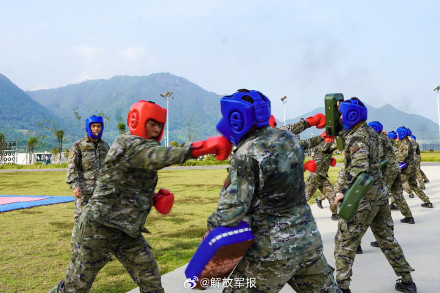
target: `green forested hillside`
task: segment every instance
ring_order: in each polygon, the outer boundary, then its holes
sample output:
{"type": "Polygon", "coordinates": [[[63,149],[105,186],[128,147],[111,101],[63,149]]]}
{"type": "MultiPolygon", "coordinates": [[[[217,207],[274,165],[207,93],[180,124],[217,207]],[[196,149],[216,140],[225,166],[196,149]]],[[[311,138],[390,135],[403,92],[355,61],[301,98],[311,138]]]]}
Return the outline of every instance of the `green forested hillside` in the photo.
{"type": "MultiPolygon", "coordinates": [[[[111,142],[117,134],[117,122],[125,122],[129,107],[135,102],[142,99],[153,101],[166,108],[166,100],[159,95],[167,91],[173,92],[173,98],[169,104],[169,121],[170,141],[176,140],[180,143],[187,141],[190,135],[191,140],[204,138],[217,133],[215,127],[220,117],[220,105],[219,100],[222,96],[207,91],[183,78],[167,73],[158,73],[147,76],[117,76],[107,80],[92,80],[56,89],[40,90],[28,92],[32,98],[53,111],[59,116],[67,119],[74,120],[74,108],[83,118],[98,113],[103,113],[110,118],[105,128],[104,139],[111,142]]],[[[82,131],[83,127],[83,120],[75,126],[82,131]]]]}
{"type": "MultiPolygon", "coordinates": [[[[25,146],[29,137],[44,134],[48,137],[45,149],[49,149],[57,146],[55,137],[50,133],[41,131],[36,122],[41,121],[44,116],[56,121],[60,128],[66,132],[64,146],[69,147],[76,140],[85,135],[84,126],[85,117],[101,113],[107,118],[103,138],[111,144],[118,133],[116,125],[120,122],[126,122],[126,118],[130,105],[141,99],[153,101],[166,108],[166,100],[159,95],[167,91],[173,92],[173,98],[169,105],[169,119],[170,141],[176,140],[180,143],[202,139],[217,134],[215,127],[221,116],[219,99],[223,96],[205,90],[193,83],[183,78],[167,73],[157,73],[146,76],[118,76],[105,80],[91,80],[59,88],[26,92],[20,89],[4,76],[0,74],[0,113],[1,133],[7,134],[7,140],[18,138],[25,146]]],[[[387,131],[403,125],[412,129],[418,140],[425,143],[438,142],[438,127],[436,123],[419,115],[405,113],[388,104],[378,109],[368,105],[368,121],[378,120],[382,122],[387,131]]],[[[313,135],[318,135],[323,131],[312,128],[301,134],[302,138],[307,138],[313,135]]],[[[324,112],[324,108],[318,108],[301,116],[306,117],[318,112],[324,112]]],[[[286,121],[290,123],[298,121],[300,116],[286,121]]],[[[280,125],[282,117],[277,117],[280,125]]],[[[285,110],[288,117],[289,108],[285,110]]]]}
{"type": "Polygon", "coordinates": [[[48,142],[54,141],[56,142],[55,136],[51,137],[51,133],[47,131],[43,131],[41,127],[39,127],[37,122],[51,121],[64,128],[63,122],[54,114],[46,108],[34,100],[25,92],[19,88],[6,77],[0,73],[0,123],[1,127],[0,132],[4,134],[7,140],[18,140],[21,145],[26,145],[30,137],[40,137],[45,134],[48,138],[44,140],[48,142]]]}

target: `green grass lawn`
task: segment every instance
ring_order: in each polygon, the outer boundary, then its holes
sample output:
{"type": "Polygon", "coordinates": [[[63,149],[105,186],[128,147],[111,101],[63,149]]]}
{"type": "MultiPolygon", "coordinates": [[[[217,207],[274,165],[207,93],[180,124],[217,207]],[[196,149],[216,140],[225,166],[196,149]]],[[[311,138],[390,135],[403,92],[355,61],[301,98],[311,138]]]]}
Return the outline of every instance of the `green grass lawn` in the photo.
{"type": "MultiPolygon", "coordinates": [[[[46,292],[63,278],[68,263],[71,256],[70,239],[73,223],[74,202],[0,213],[0,292],[46,292]]],[[[161,215],[154,210],[149,215],[146,226],[152,233],[143,235],[153,248],[155,258],[159,265],[161,273],[164,274],[181,266],[188,262],[192,256],[206,230],[206,219],[216,207],[219,191],[227,174],[225,169],[210,170],[164,170],[159,173],[158,188],[167,188],[175,194],[175,203],[172,212],[166,216],[161,215]]],[[[65,182],[66,172],[9,172],[0,174],[0,194],[17,195],[73,195],[65,182]]],[[[116,260],[110,262],[98,275],[91,292],[127,292],[136,286],[120,263],[116,260]]]]}
{"type": "MultiPolygon", "coordinates": [[[[74,202],[0,213],[0,292],[46,292],[62,279],[71,256],[70,239],[73,223],[74,202]]],[[[175,204],[170,215],[164,216],[153,210],[147,219],[146,227],[152,234],[143,234],[153,249],[154,255],[162,275],[188,263],[206,230],[206,218],[216,209],[219,191],[227,174],[225,169],[213,169],[211,170],[163,170],[159,172],[159,180],[157,188],[167,188],[175,194],[175,204]]],[[[60,196],[73,195],[65,181],[66,172],[14,172],[0,173],[0,195],[55,195],[60,196]]],[[[98,275],[91,292],[127,292],[137,286],[119,262],[115,260],[107,264],[98,275]]],[[[331,168],[330,173],[332,183],[336,178],[337,168],[331,168]]],[[[309,201],[314,204],[314,197],[309,201]]]]}

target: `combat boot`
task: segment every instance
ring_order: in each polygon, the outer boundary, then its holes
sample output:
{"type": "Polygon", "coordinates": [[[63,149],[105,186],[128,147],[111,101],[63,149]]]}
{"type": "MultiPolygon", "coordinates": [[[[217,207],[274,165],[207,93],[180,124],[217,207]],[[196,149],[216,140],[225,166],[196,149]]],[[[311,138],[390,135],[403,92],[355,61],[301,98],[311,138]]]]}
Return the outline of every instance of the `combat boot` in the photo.
{"type": "Polygon", "coordinates": [[[427,179],[424,179],[423,182],[426,183],[431,182],[427,179]]]}
{"type": "Polygon", "coordinates": [[[340,288],[341,292],[344,293],[351,293],[351,290],[349,289],[344,289],[340,288]]]}
{"type": "Polygon", "coordinates": [[[390,210],[399,210],[398,206],[393,203],[391,203],[390,206],[390,210]]]}
{"type": "Polygon", "coordinates": [[[379,247],[378,242],[376,241],[372,242],[369,244],[373,247],[379,247]]]}
{"type": "Polygon", "coordinates": [[[332,214],[331,219],[335,221],[338,221],[339,220],[339,216],[336,214],[332,214]]]}
{"type": "Polygon", "coordinates": [[[431,202],[427,202],[429,203],[425,203],[421,204],[422,207],[429,208],[433,208],[433,206],[431,202]]]}
{"type": "Polygon", "coordinates": [[[409,194],[409,198],[415,198],[415,196],[412,192],[412,194],[409,194]]]}
{"type": "Polygon", "coordinates": [[[361,245],[359,244],[358,248],[357,246],[356,254],[363,254],[363,251],[361,245]]]}
{"type": "Polygon", "coordinates": [[[401,223],[415,224],[414,218],[412,217],[406,217],[400,220],[401,223]]]}
{"type": "Polygon", "coordinates": [[[413,292],[417,292],[416,284],[415,283],[411,281],[409,282],[403,282],[403,280],[402,279],[398,279],[396,282],[395,287],[396,290],[402,292],[409,292],[407,293],[413,292]]]}
{"type": "Polygon", "coordinates": [[[320,200],[317,198],[316,197],[315,201],[317,205],[320,209],[323,209],[322,202],[322,200],[320,200]]]}

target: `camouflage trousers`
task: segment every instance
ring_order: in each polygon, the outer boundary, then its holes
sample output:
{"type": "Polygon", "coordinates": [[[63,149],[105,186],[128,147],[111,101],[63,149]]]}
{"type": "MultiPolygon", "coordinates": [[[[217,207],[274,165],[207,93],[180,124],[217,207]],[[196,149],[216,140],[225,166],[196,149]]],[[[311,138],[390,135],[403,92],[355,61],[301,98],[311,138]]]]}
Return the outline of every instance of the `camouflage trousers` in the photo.
{"type": "Polygon", "coordinates": [[[397,276],[401,276],[404,282],[412,281],[411,272],[415,270],[410,266],[406,260],[402,249],[394,236],[394,224],[392,219],[387,197],[378,195],[378,199],[374,200],[362,199],[352,221],[346,221],[341,218],[338,223],[338,229],[335,238],[335,248],[334,253],[336,264],[336,279],[339,286],[344,289],[348,289],[350,285],[352,273],[352,268],[356,254],[356,251],[366,230],[370,227],[382,251],[395,272],[397,276]]]}
{"type": "Polygon", "coordinates": [[[96,222],[92,221],[87,217],[81,217],[80,226],[80,230],[77,234],[76,240],[79,249],[74,249],[71,260],[67,268],[65,278],[49,292],[51,293],[60,292],[89,292],[97,274],[106,264],[113,253],[128,272],[133,280],[139,287],[141,293],[147,292],[160,293],[164,292],[161,282],[161,276],[156,261],[154,260],[151,247],[141,234],[137,239],[131,237],[117,229],[102,225],[96,222]]]}
{"type": "Polygon", "coordinates": [[[93,194],[91,193],[92,194],[83,193],[81,197],[82,198],[76,198],[75,201],[74,221],[74,224],[72,232],[71,241],[71,246],[73,250],[75,247],[75,242],[76,232],[79,231],[79,220],[81,213],[82,209],[87,203],[93,194]]]}
{"type": "Polygon", "coordinates": [[[307,178],[305,190],[306,199],[309,200],[319,188],[322,194],[318,199],[323,199],[323,197],[327,198],[329,202],[332,214],[337,214],[337,207],[338,206],[334,205],[335,191],[331,183],[328,178],[321,175],[310,172],[307,178]]]}
{"type": "Polygon", "coordinates": [[[425,189],[425,185],[424,180],[427,180],[427,176],[425,174],[421,169],[421,164],[420,160],[417,160],[416,163],[416,175],[417,181],[422,189],[425,189]]]}
{"type": "Polygon", "coordinates": [[[404,217],[412,217],[412,214],[410,209],[403,195],[402,181],[401,178],[400,169],[398,173],[392,174],[387,174],[386,177],[386,183],[389,194],[391,198],[391,202],[397,205],[398,206],[400,211],[404,217]],[[392,179],[394,176],[394,180],[392,179]]]}
{"type": "Polygon", "coordinates": [[[402,185],[405,190],[409,195],[412,194],[412,191],[425,203],[431,202],[430,201],[429,197],[426,196],[422,189],[418,186],[414,168],[412,168],[406,167],[406,168],[402,170],[401,174],[402,180],[402,185]]]}
{"type": "Polygon", "coordinates": [[[268,293],[280,292],[287,282],[296,292],[340,292],[333,276],[333,268],[328,265],[324,255],[322,246],[290,259],[268,262],[260,261],[243,257],[228,279],[234,280],[245,279],[243,280],[254,279],[255,283],[249,286],[245,283],[241,287],[233,284],[224,288],[222,293],[237,292],[268,293]]]}

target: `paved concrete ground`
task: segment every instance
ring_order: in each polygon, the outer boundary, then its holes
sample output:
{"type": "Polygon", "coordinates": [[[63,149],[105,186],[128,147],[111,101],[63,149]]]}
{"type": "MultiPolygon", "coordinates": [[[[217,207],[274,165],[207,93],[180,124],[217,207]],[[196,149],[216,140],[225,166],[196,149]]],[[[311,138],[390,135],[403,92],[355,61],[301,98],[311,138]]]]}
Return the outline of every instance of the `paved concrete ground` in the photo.
{"type": "MultiPolygon", "coordinates": [[[[415,270],[412,277],[418,288],[418,293],[436,293],[440,292],[440,182],[440,166],[428,164],[421,167],[431,181],[426,184],[425,192],[434,205],[433,209],[423,208],[419,205],[423,202],[418,198],[412,198],[405,197],[416,221],[415,225],[404,224],[399,221],[403,217],[399,211],[391,211],[395,224],[395,235],[403,250],[408,261],[415,270]]],[[[356,256],[353,268],[353,277],[350,289],[355,293],[388,292],[395,292],[394,285],[397,277],[385,257],[378,248],[371,247],[370,242],[375,240],[369,229],[362,239],[362,246],[364,253],[356,256]]],[[[315,205],[311,207],[317,222],[324,244],[324,252],[328,262],[334,267],[335,260],[333,255],[334,245],[334,238],[338,223],[329,219],[331,214],[328,208],[328,202],[325,202],[323,211],[315,205]]],[[[166,293],[175,293],[190,292],[191,289],[185,289],[183,285],[186,279],[184,273],[185,265],[162,276],[162,282],[166,293]]],[[[204,292],[211,293],[221,292],[222,288],[209,288],[204,292]]],[[[295,292],[288,285],[283,288],[282,293],[295,292]]],[[[127,293],[138,293],[140,289],[136,288],[127,293]]]]}

